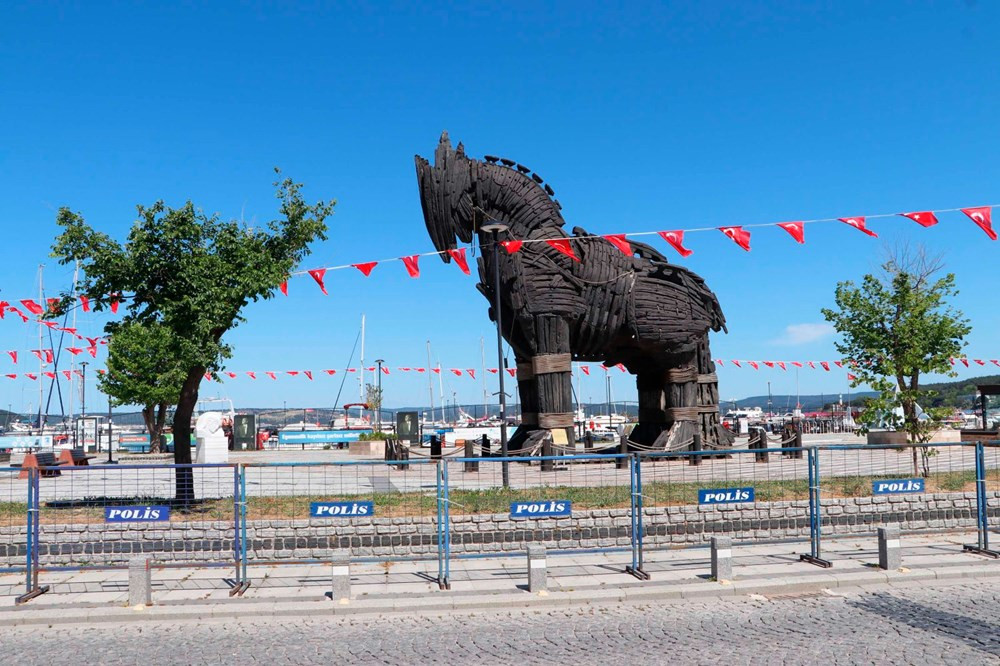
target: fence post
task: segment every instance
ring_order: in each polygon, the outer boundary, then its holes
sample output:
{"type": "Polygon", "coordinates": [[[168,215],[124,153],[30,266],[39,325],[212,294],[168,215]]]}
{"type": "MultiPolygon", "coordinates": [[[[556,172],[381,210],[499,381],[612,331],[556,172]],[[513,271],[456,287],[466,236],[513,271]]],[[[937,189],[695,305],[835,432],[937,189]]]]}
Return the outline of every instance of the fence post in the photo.
{"type": "MultiPolygon", "coordinates": [[[[474,441],[470,439],[465,441],[465,450],[464,454],[467,459],[464,465],[464,472],[476,472],[479,468],[479,462],[467,460],[471,458],[475,458],[474,441]]],[[[483,434],[483,439],[488,439],[487,435],[483,434]]]]}
{"type": "Polygon", "coordinates": [[[976,487],[977,509],[977,521],[978,543],[974,545],[964,545],[962,550],[994,558],[1000,557],[1000,553],[989,548],[989,540],[987,504],[985,458],[984,447],[981,441],[976,441],[975,448],[976,487]]]}
{"type": "Polygon", "coordinates": [[[449,485],[447,461],[439,460],[436,466],[437,486],[437,524],[438,558],[438,579],[439,589],[446,590],[450,589],[450,510],[448,494],[449,485]]]}
{"type": "Polygon", "coordinates": [[[641,463],[638,452],[629,457],[630,469],[630,487],[631,497],[630,506],[632,561],[631,565],[626,567],[626,572],[641,580],[649,580],[650,576],[643,569],[643,503],[641,475],[641,463]]]}
{"type": "Polygon", "coordinates": [[[40,537],[39,521],[40,489],[39,483],[40,469],[36,468],[27,468],[28,476],[26,542],[26,589],[25,594],[15,598],[15,604],[19,605],[49,591],[49,586],[39,586],[38,580],[40,537]]]}
{"type": "Polygon", "coordinates": [[[552,444],[553,444],[551,435],[543,437],[542,442],[541,455],[543,459],[540,462],[540,471],[545,472],[549,472],[554,471],[555,466],[554,462],[551,458],[553,454],[552,444]]]}
{"type": "Polygon", "coordinates": [[[800,554],[800,560],[825,568],[830,568],[832,563],[821,558],[821,521],[820,482],[818,451],[816,446],[807,450],[808,483],[809,491],[810,550],[810,554],[800,554]]]}
{"type": "Polygon", "coordinates": [[[240,463],[234,466],[234,547],[236,571],[235,584],[230,588],[229,596],[242,596],[249,587],[250,582],[247,576],[247,547],[246,542],[247,538],[246,515],[246,489],[245,468],[244,464],[240,463]]]}

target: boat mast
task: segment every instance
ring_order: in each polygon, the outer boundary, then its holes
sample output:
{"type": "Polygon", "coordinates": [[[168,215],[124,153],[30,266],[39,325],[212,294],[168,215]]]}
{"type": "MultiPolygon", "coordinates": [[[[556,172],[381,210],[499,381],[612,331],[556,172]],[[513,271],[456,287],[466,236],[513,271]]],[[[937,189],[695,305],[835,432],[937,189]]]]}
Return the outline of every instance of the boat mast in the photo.
{"type": "Polygon", "coordinates": [[[442,424],[446,423],[445,414],[445,403],[443,389],[443,380],[441,374],[441,364],[439,358],[437,365],[437,374],[439,378],[440,406],[441,404],[441,420],[442,424]]]}
{"type": "MultiPolygon", "coordinates": [[[[74,421],[74,396],[75,374],[75,356],[71,355],[70,360],[69,389],[68,401],[69,415],[69,423],[72,425],[74,421]]],[[[79,266],[78,259],[75,263],[72,293],[74,301],[76,300],[76,293],[78,280],[79,266]]],[[[75,330],[77,326],[77,311],[74,306],[72,320],[72,328],[75,330]]]]}
{"type": "Polygon", "coordinates": [[[430,341],[426,340],[427,352],[427,367],[428,383],[430,402],[430,412],[431,420],[434,420],[434,408],[432,375],[433,375],[431,364],[431,348],[430,341]]]}
{"type": "Polygon", "coordinates": [[[366,402],[364,379],[365,366],[364,365],[365,337],[365,314],[362,314],[361,325],[361,349],[360,358],[359,379],[359,402],[363,403],[366,402]]]}
{"type": "Polygon", "coordinates": [[[484,336],[481,336],[480,343],[481,341],[481,352],[483,391],[483,404],[484,410],[483,417],[484,419],[489,416],[488,409],[488,395],[486,377],[485,355],[484,342],[484,336]]]}

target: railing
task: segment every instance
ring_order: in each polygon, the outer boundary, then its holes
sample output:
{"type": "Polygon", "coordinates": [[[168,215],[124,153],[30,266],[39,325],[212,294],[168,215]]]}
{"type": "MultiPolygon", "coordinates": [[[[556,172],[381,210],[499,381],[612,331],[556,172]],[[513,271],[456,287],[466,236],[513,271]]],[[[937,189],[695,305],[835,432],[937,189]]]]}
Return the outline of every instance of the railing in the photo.
{"type": "Polygon", "coordinates": [[[1000,445],[956,444],[917,446],[837,446],[591,455],[474,458],[440,457],[393,461],[203,465],[106,465],[51,468],[0,468],[0,570],[25,574],[24,601],[45,591],[38,574],[65,569],[124,568],[133,556],[149,557],[160,567],[199,566],[233,567],[232,594],[246,590],[257,567],[327,561],[347,550],[355,560],[436,562],[435,580],[447,589],[452,559],[523,553],[529,543],[543,543],[550,552],[622,552],[631,555],[625,570],[643,579],[646,553],[662,549],[703,545],[709,536],[728,536],[743,543],[809,541],[809,552],[801,559],[824,567],[831,564],[821,556],[823,537],[872,532],[879,524],[896,523],[909,532],[975,528],[979,538],[965,550],[996,557],[989,545],[991,526],[1000,514],[1000,445]],[[177,488],[194,492],[178,501],[177,488]]]}

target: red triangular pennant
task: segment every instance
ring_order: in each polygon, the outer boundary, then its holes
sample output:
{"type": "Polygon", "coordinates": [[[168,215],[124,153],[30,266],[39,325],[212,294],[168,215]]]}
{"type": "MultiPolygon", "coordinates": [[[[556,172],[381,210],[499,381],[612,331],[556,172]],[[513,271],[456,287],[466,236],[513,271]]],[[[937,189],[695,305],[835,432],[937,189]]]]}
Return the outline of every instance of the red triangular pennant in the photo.
{"type": "Polygon", "coordinates": [[[460,248],[458,249],[449,249],[448,252],[449,256],[454,260],[461,271],[467,275],[471,275],[466,258],[466,248],[460,248]]]}
{"type": "Polygon", "coordinates": [[[308,270],[308,273],[316,282],[324,295],[328,295],[327,291],[324,284],[324,278],[327,268],[321,268],[319,269],[314,269],[308,270]]]}
{"type": "Polygon", "coordinates": [[[44,311],[42,307],[36,302],[30,299],[24,299],[19,302],[32,314],[38,315],[42,315],[44,311]]]}
{"type": "Polygon", "coordinates": [[[56,376],[54,372],[48,371],[46,371],[42,373],[42,374],[51,379],[55,379],[56,376]]]}
{"type": "Polygon", "coordinates": [[[88,297],[84,295],[80,295],[79,298],[82,308],[83,312],[90,312],[90,302],[88,297]]]}
{"type": "Polygon", "coordinates": [[[962,212],[965,214],[973,221],[989,236],[991,240],[997,241],[997,235],[993,230],[991,224],[991,208],[987,206],[985,207],[962,208],[962,212]]]}
{"type": "Polygon", "coordinates": [[[564,238],[562,239],[551,239],[545,240],[546,244],[547,244],[561,253],[569,257],[575,261],[579,262],[580,260],[573,251],[570,241],[564,238]]]}
{"type": "Polygon", "coordinates": [[[820,364],[825,371],[830,371],[830,367],[828,362],[824,361],[821,361],[820,364]]]}
{"type": "Polygon", "coordinates": [[[96,358],[97,352],[97,347],[95,346],[91,346],[87,348],[88,353],[93,357],[96,358]]]}
{"type": "Polygon", "coordinates": [[[958,360],[960,360],[967,369],[969,367],[969,363],[967,358],[962,358],[958,360]]]}
{"type": "Polygon", "coordinates": [[[336,374],[336,370],[332,369],[328,369],[324,370],[325,373],[332,376],[332,375],[336,374]]]}
{"type": "Polygon", "coordinates": [[[840,361],[834,361],[834,363],[838,368],[842,368],[843,367],[843,363],[840,361]]]}
{"type": "Polygon", "coordinates": [[[793,237],[797,243],[804,244],[804,223],[800,221],[790,222],[779,223],[776,225],[783,229],[793,237]]]}
{"type": "Polygon", "coordinates": [[[14,364],[17,364],[18,352],[16,351],[7,351],[7,352],[10,356],[11,357],[14,364]]]}
{"type": "Polygon", "coordinates": [[[475,379],[475,370],[473,369],[467,369],[466,371],[469,375],[471,378],[475,379]]]}
{"type": "Polygon", "coordinates": [[[657,233],[683,257],[689,257],[694,251],[683,247],[684,232],[683,230],[677,230],[673,231],[662,231],[657,233]]]}
{"type": "Polygon", "coordinates": [[[16,379],[17,375],[15,374],[6,374],[5,376],[8,378],[12,379],[16,379]]]}
{"type": "Polygon", "coordinates": [[[759,370],[759,366],[757,362],[755,361],[748,361],[748,364],[756,370],[759,370]]]}
{"type": "Polygon", "coordinates": [[[524,241],[518,240],[509,240],[507,241],[503,241],[499,244],[510,254],[513,254],[519,251],[522,247],[524,241]]]}
{"type": "Polygon", "coordinates": [[[784,362],[780,361],[778,361],[777,364],[783,371],[786,371],[787,370],[786,365],[784,362]]]}
{"type": "Polygon", "coordinates": [[[807,363],[811,369],[816,369],[813,361],[808,361],[807,363]]]}
{"type": "Polygon", "coordinates": [[[460,369],[452,368],[450,370],[453,374],[457,376],[461,376],[462,375],[462,371],[460,369]]]}
{"type": "Polygon", "coordinates": [[[237,375],[235,372],[226,371],[228,372],[224,373],[229,376],[232,379],[236,379],[237,375]]]}
{"type": "Polygon", "coordinates": [[[861,216],[857,217],[853,217],[837,218],[841,221],[855,228],[871,237],[877,238],[878,236],[875,232],[868,229],[865,222],[865,217],[861,216]]]}
{"type": "Polygon", "coordinates": [[[774,368],[775,364],[773,361],[763,361],[764,365],[770,368],[774,368]]]}
{"type": "Polygon", "coordinates": [[[924,211],[920,212],[899,213],[899,215],[903,216],[912,220],[924,227],[929,227],[938,224],[938,220],[932,211],[924,211]]]}
{"type": "Polygon", "coordinates": [[[630,244],[626,238],[626,234],[612,234],[608,235],[604,235],[603,238],[613,245],[626,255],[632,256],[633,252],[630,244]]]}
{"type": "Polygon", "coordinates": [[[119,305],[120,299],[120,294],[116,292],[117,293],[110,294],[110,308],[113,313],[117,313],[119,305]]]}
{"type": "Polygon", "coordinates": [[[725,227],[721,227],[718,229],[738,245],[746,251],[750,251],[750,232],[747,231],[740,226],[729,226],[725,227]]]}
{"type": "Polygon", "coordinates": [[[801,368],[803,367],[803,364],[800,362],[796,361],[792,361],[791,364],[796,367],[801,368]]]}
{"type": "Polygon", "coordinates": [[[0,301],[0,319],[4,319],[7,310],[9,306],[9,303],[5,301],[0,301]]]}
{"type": "Polygon", "coordinates": [[[276,380],[276,373],[273,371],[265,371],[266,375],[273,380],[276,380]]]}
{"type": "Polygon", "coordinates": [[[724,366],[724,363],[722,359],[714,359],[714,362],[721,367],[724,366]]]}
{"type": "Polygon", "coordinates": [[[62,372],[68,381],[72,378],[72,372],[69,370],[63,370],[62,372]]]}
{"type": "Polygon", "coordinates": [[[411,278],[415,278],[419,277],[419,269],[418,265],[419,255],[414,255],[401,258],[408,273],[411,278]]]}
{"type": "Polygon", "coordinates": [[[849,381],[853,381],[857,380],[857,377],[854,375],[850,373],[847,373],[847,378],[849,381]]]}
{"type": "Polygon", "coordinates": [[[32,380],[37,380],[37,375],[30,373],[25,373],[25,376],[32,380]]]}
{"type": "Polygon", "coordinates": [[[496,374],[498,373],[498,369],[496,368],[487,368],[487,371],[491,374],[496,374]]]}
{"type": "Polygon", "coordinates": [[[367,263],[352,264],[352,266],[358,269],[366,277],[370,276],[371,273],[378,262],[365,262],[367,263]]]}
{"type": "Polygon", "coordinates": [[[300,371],[286,371],[287,374],[294,377],[301,373],[298,372],[300,371]]]}
{"type": "Polygon", "coordinates": [[[279,288],[283,295],[288,296],[287,280],[280,283],[279,288]]]}
{"type": "Polygon", "coordinates": [[[731,360],[731,363],[735,365],[736,367],[741,368],[742,368],[741,364],[739,360],[731,360]]]}
{"type": "Polygon", "coordinates": [[[588,366],[580,366],[580,368],[583,373],[584,374],[589,376],[590,374],[590,370],[588,366]]]}
{"type": "Polygon", "coordinates": [[[303,371],[303,373],[310,381],[313,380],[313,376],[312,371],[306,370],[307,371],[303,371]]]}
{"type": "Polygon", "coordinates": [[[383,365],[381,369],[384,375],[385,373],[386,375],[390,374],[390,371],[388,367],[383,365]]]}
{"type": "Polygon", "coordinates": [[[34,349],[30,351],[41,361],[43,360],[42,351],[40,350],[34,349]]]}
{"type": "Polygon", "coordinates": [[[54,355],[52,349],[44,349],[43,352],[45,356],[45,362],[51,364],[54,360],[54,355]]]}
{"type": "Polygon", "coordinates": [[[257,379],[256,372],[251,371],[247,371],[246,373],[252,380],[256,380],[257,379]]]}
{"type": "Polygon", "coordinates": [[[73,347],[67,347],[66,350],[70,353],[75,356],[83,352],[83,348],[73,347]]]}
{"type": "Polygon", "coordinates": [[[975,363],[982,366],[986,364],[985,363],[983,360],[979,359],[973,359],[975,363]]]}
{"type": "Polygon", "coordinates": [[[506,368],[506,370],[511,377],[514,377],[516,374],[516,369],[514,368],[506,368]]]}

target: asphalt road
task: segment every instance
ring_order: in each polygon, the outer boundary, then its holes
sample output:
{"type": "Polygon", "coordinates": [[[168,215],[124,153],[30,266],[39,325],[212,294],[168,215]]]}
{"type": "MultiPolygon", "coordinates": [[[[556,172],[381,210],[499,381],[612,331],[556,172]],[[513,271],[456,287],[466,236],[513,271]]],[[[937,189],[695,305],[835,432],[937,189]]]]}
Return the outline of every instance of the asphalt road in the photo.
{"type": "Polygon", "coordinates": [[[921,664],[1000,664],[1000,589],[994,584],[963,585],[881,590],[840,596],[821,595],[793,598],[749,598],[581,608],[446,615],[395,616],[378,618],[284,618],[156,624],[138,621],[119,626],[18,627],[2,631],[0,658],[4,664],[230,664],[253,663],[280,664],[378,663],[401,664],[601,664],[921,664]]]}

